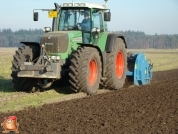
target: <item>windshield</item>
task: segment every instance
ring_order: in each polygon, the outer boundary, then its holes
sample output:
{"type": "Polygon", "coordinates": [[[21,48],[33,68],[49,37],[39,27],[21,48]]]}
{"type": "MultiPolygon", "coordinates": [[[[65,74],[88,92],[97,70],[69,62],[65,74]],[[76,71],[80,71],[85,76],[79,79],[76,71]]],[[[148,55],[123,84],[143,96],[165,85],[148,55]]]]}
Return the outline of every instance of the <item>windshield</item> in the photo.
{"type": "Polygon", "coordinates": [[[65,9],[61,10],[61,15],[59,19],[60,19],[59,22],[59,30],[78,30],[87,31],[91,31],[91,26],[90,21],[91,23],[90,16],[90,10],[86,9],[65,9]]]}

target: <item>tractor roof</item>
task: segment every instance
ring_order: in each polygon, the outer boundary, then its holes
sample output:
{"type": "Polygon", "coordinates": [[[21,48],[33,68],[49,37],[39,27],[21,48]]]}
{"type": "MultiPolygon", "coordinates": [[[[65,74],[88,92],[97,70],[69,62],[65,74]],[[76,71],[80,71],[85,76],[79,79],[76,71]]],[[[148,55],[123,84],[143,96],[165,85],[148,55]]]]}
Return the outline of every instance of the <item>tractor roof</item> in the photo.
{"type": "Polygon", "coordinates": [[[65,3],[61,4],[61,7],[82,7],[95,8],[102,9],[106,9],[106,6],[104,5],[96,4],[81,2],[68,2],[70,3],[65,3]]]}

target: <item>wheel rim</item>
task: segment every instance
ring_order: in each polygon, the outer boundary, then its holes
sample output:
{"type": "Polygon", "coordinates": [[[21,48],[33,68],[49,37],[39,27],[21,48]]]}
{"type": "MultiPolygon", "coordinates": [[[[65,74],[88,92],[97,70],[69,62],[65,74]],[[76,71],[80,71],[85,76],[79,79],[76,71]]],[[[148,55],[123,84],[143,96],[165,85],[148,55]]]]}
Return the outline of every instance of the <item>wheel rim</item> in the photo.
{"type": "Polygon", "coordinates": [[[118,52],[116,59],[116,69],[115,67],[116,71],[116,74],[119,79],[123,76],[124,68],[124,57],[122,52],[120,52],[122,51],[118,52]]]}
{"type": "Polygon", "coordinates": [[[88,79],[90,86],[93,86],[96,82],[97,80],[98,70],[96,61],[93,59],[92,59],[89,64],[89,75],[88,79]]]}

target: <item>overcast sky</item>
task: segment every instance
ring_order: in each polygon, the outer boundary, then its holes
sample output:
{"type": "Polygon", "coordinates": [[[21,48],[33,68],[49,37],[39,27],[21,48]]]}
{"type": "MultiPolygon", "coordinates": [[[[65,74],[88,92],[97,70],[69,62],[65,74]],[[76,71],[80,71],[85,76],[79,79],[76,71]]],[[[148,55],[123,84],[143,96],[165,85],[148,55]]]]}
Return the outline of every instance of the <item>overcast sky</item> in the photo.
{"type": "MultiPolygon", "coordinates": [[[[141,31],[147,34],[178,34],[178,0],[108,0],[107,6],[111,11],[112,15],[111,22],[108,23],[109,31],[123,31],[127,30],[136,31],[141,31]]],[[[9,28],[15,31],[21,29],[33,29],[37,28],[38,29],[42,28],[46,26],[51,26],[51,20],[47,16],[47,12],[40,12],[39,17],[39,21],[34,23],[33,18],[33,9],[53,9],[55,1],[59,5],[64,2],[71,2],[72,0],[67,1],[68,0],[56,0],[58,1],[50,0],[0,0],[0,29],[9,28]]],[[[101,4],[105,4],[104,0],[73,0],[74,2],[77,1],[95,3],[101,4]]]]}

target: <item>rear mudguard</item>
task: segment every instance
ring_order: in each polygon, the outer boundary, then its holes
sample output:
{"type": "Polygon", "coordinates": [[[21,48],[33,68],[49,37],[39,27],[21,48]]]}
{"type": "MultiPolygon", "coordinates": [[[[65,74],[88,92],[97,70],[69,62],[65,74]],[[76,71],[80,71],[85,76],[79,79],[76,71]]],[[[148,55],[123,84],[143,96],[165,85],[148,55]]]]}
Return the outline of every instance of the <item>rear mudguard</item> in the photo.
{"type": "Polygon", "coordinates": [[[124,34],[118,33],[109,33],[107,39],[105,49],[106,52],[108,53],[113,51],[113,49],[115,42],[116,38],[120,38],[123,39],[123,40],[125,44],[125,48],[127,48],[126,40],[125,39],[123,35],[124,34]]]}

